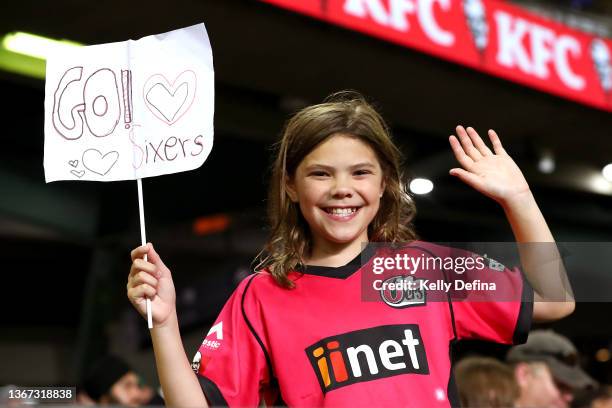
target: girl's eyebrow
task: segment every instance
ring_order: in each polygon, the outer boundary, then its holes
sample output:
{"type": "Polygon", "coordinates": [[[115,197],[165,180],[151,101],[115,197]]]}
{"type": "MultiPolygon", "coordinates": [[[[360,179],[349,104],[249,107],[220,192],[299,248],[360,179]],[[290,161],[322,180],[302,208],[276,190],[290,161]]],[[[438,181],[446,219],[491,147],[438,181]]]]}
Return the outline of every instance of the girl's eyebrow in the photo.
{"type": "Polygon", "coordinates": [[[351,166],[352,169],[357,168],[361,168],[365,167],[372,168],[376,168],[375,164],[374,164],[371,162],[362,162],[351,166]]]}
{"type": "MultiPolygon", "coordinates": [[[[305,170],[308,171],[315,169],[320,169],[333,170],[334,168],[335,167],[319,163],[314,163],[308,166],[307,166],[305,170]]],[[[349,167],[350,169],[363,168],[365,167],[374,169],[377,167],[371,162],[360,162],[349,167]]]]}

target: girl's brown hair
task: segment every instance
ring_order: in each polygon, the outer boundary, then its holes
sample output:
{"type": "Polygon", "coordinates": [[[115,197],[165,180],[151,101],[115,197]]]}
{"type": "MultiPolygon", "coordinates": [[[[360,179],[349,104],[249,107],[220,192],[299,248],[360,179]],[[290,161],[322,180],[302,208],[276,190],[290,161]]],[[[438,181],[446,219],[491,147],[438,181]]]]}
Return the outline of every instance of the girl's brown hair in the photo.
{"type": "Polygon", "coordinates": [[[255,269],[267,268],[279,285],[288,288],[293,287],[293,283],[287,276],[289,272],[304,263],[304,259],[311,251],[311,239],[309,227],[302,215],[298,204],[290,200],[286,189],[287,177],[293,177],[299,164],[314,148],[333,135],[340,134],[352,136],[368,144],[376,154],[383,172],[385,187],[378,212],[368,228],[368,236],[371,241],[396,243],[413,241],[417,237],[411,224],[417,210],[406,190],[400,167],[401,153],[392,141],[388,128],[383,119],[369,103],[358,93],[351,91],[344,91],[329,96],[323,103],[307,107],[296,113],[286,124],[281,139],[275,146],[276,154],[272,169],[268,199],[268,216],[271,229],[268,240],[263,250],[256,259],[261,260],[255,269]]]}

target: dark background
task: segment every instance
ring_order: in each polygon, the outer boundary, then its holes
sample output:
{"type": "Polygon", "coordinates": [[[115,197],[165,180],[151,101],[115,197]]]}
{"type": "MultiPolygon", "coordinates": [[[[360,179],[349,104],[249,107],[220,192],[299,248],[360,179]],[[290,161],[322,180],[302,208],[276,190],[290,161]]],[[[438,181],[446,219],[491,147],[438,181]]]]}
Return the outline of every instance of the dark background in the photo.
{"type": "MultiPolygon", "coordinates": [[[[247,0],[150,2],[83,2],[60,0],[51,2],[20,1],[4,5],[0,18],[0,34],[19,30],[91,44],[121,41],[205,22],[213,49],[216,80],[215,145],[207,162],[198,170],[143,180],[148,237],[172,268],[177,287],[179,314],[188,353],[192,353],[237,281],[250,271],[250,264],[265,239],[265,203],[271,147],[289,114],[338,90],[355,88],[374,102],[389,123],[405,157],[406,175],[428,177],[436,186],[431,194],[415,197],[418,211],[415,228],[423,239],[435,241],[513,241],[502,210],[497,205],[446,174],[455,163],[446,140],[457,124],[471,125],[482,133],[495,127],[509,153],[522,168],[558,242],[593,242],[597,252],[586,260],[577,255],[569,271],[575,290],[583,295],[573,315],[551,326],[574,340],[583,352],[585,363],[599,379],[610,382],[610,363],[596,363],[593,352],[601,348],[610,349],[612,308],[606,295],[612,284],[612,184],[594,187],[590,181],[612,158],[612,115],[534,90],[255,1],[247,0]],[[197,219],[221,214],[230,220],[228,229],[203,235],[193,229],[197,219]],[[557,168],[553,174],[538,173],[537,162],[544,148],[554,152],[557,168]]],[[[155,381],[146,323],[130,308],[124,290],[130,263],[129,251],[140,243],[136,182],[93,183],[63,182],[44,184],[43,159],[44,82],[0,71],[0,93],[3,97],[0,157],[0,265],[3,269],[0,336],[0,383],[30,384],[74,383],[82,370],[104,350],[119,353],[155,381]]],[[[604,1],[520,2],[596,22],[601,30],[609,29],[610,3],[604,1]]],[[[502,348],[470,343],[457,350],[460,355],[474,350],[502,354],[502,348]]]]}

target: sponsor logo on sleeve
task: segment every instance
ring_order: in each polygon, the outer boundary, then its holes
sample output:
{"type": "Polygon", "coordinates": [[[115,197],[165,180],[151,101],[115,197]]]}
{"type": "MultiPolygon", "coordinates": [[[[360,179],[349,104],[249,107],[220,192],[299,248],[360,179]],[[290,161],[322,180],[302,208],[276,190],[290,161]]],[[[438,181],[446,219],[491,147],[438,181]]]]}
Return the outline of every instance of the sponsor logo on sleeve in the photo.
{"type": "Polygon", "coordinates": [[[202,343],[202,346],[214,350],[218,349],[221,345],[221,340],[223,340],[223,322],[221,321],[210,328],[210,329],[202,343]]]}
{"type": "Polygon", "coordinates": [[[221,321],[211,327],[194,357],[191,365],[192,369],[197,373],[204,370],[211,357],[208,353],[212,351],[216,351],[221,346],[223,338],[223,322],[221,321]],[[201,354],[204,353],[204,356],[201,354]]]}

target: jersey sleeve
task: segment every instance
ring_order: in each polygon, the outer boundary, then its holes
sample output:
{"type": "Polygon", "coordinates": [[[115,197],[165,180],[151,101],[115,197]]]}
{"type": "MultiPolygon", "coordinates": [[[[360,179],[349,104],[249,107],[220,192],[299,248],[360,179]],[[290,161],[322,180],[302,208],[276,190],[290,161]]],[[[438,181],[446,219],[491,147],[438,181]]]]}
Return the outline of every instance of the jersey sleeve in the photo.
{"type": "Polygon", "coordinates": [[[248,289],[256,275],[251,275],[241,282],[228,300],[200,346],[193,360],[192,367],[196,373],[205,395],[211,405],[237,407],[258,406],[262,397],[267,401],[271,376],[265,346],[254,327],[262,327],[258,323],[259,315],[255,300],[248,289]]]}
{"type": "MultiPolygon", "coordinates": [[[[503,344],[520,344],[525,342],[531,327],[533,308],[533,290],[518,267],[511,269],[492,259],[480,257],[480,261],[474,265],[482,265],[482,268],[474,267],[459,274],[455,271],[447,272],[447,279],[453,281],[451,300],[453,319],[457,340],[469,339],[490,341],[503,344]]],[[[452,249],[453,258],[462,257],[479,258],[475,254],[465,251],[452,249]]]]}

